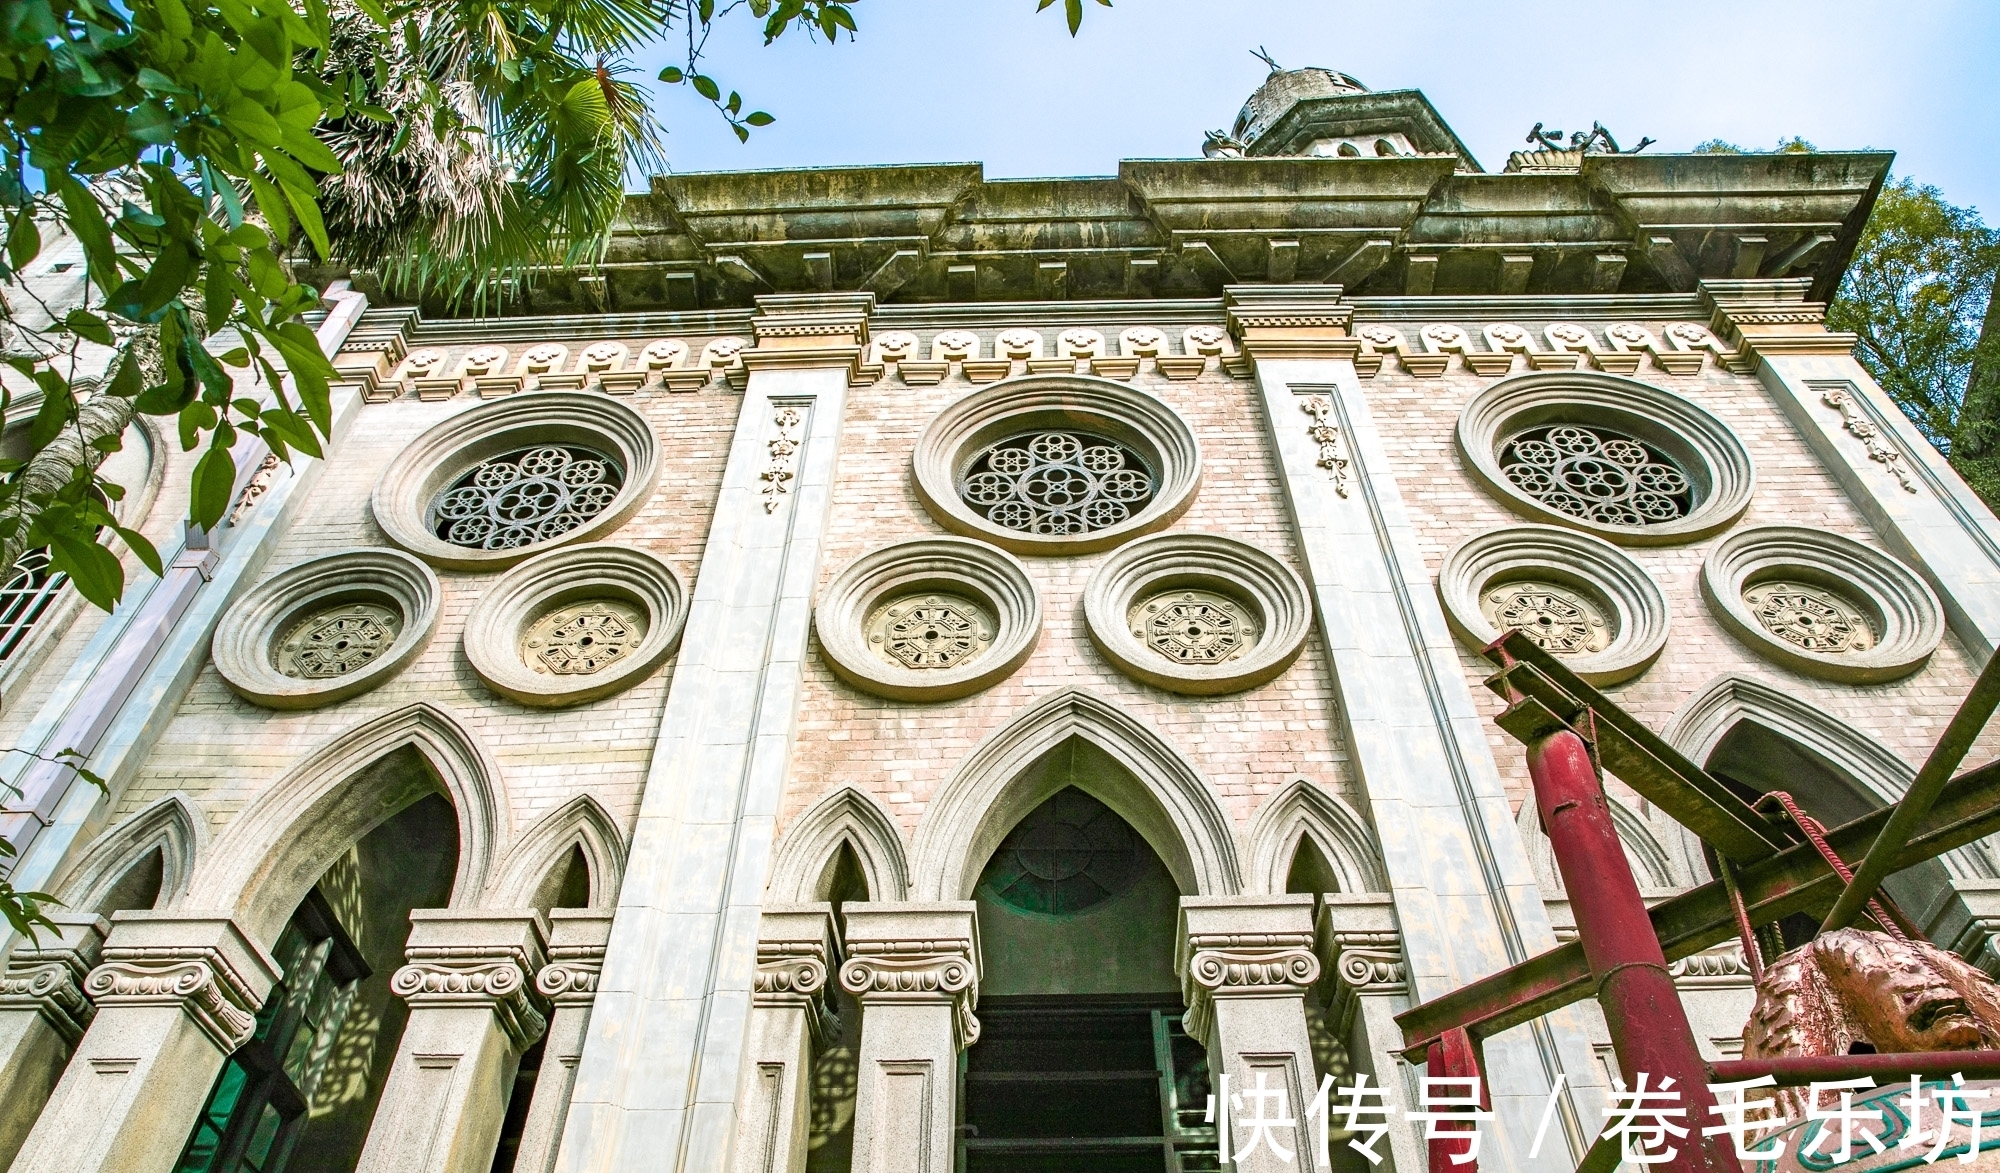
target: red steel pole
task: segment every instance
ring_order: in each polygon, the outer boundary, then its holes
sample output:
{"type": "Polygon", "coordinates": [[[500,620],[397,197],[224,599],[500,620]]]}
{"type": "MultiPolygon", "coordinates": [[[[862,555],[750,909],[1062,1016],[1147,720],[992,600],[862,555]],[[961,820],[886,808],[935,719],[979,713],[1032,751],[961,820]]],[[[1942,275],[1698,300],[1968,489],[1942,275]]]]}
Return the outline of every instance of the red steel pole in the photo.
{"type": "Polygon", "coordinates": [[[1707,1070],[1615,828],[1599,775],[1582,738],[1565,728],[1528,745],[1528,760],[1541,818],[1563,878],[1618,1062],[1631,1088],[1644,1072],[1648,1090],[1659,1089],[1668,1076],[1687,1116],[1668,1118],[1689,1129],[1686,1137],[1673,1139],[1674,1159],[1650,1167],[1663,1173],[1742,1173],[1727,1136],[1703,1137],[1700,1130],[1714,1122],[1707,1070]]]}

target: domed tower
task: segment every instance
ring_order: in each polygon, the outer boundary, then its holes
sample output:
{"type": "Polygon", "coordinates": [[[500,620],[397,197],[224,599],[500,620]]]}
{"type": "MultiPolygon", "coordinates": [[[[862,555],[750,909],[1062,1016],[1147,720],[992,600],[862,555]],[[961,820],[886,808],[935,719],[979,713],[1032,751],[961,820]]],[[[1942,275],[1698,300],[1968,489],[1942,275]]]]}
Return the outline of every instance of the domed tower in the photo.
{"type": "Polygon", "coordinates": [[[1211,131],[1206,155],[1354,157],[1368,158],[1455,154],[1461,161],[1459,170],[1480,171],[1475,158],[1418,90],[1374,91],[1347,73],[1315,66],[1284,70],[1273,63],[1270,73],[1244,104],[1227,136],[1211,131]]]}

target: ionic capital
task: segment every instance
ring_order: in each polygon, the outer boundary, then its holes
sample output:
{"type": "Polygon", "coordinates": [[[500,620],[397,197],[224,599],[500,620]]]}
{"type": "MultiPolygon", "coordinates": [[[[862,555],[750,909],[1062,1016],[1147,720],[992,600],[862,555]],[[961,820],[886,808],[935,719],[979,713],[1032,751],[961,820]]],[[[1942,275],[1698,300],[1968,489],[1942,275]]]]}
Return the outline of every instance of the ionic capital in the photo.
{"type": "Polygon", "coordinates": [[[409,961],[391,979],[391,991],[415,1009],[429,1007],[475,1006],[489,1008],[516,1049],[523,1049],[539,1038],[548,1025],[529,990],[527,957],[505,952],[496,953],[475,948],[417,947],[408,950],[409,961]]]}
{"type": "Polygon", "coordinates": [[[979,974],[975,943],[969,932],[963,937],[858,938],[858,917],[849,916],[848,960],[840,969],[840,985],[867,1006],[894,1003],[944,1004],[952,1007],[955,1039],[960,1048],[974,1044],[981,1028],[974,1014],[979,974]]]}
{"type": "Polygon", "coordinates": [[[25,944],[13,953],[0,980],[0,1007],[40,1014],[67,1044],[75,1045],[95,1010],[83,991],[83,984],[100,958],[104,934],[109,926],[101,917],[56,913],[57,931],[51,936],[44,930],[32,944],[25,944]]]}
{"type": "Polygon", "coordinates": [[[233,968],[219,950],[198,947],[184,950],[171,947],[158,946],[135,948],[106,948],[104,963],[91,971],[84,983],[82,992],[100,1008],[115,1006],[175,1005],[188,1015],[223,1053],[233,1052],[253,1035],[258,999],[249,983],[233,968]]]}

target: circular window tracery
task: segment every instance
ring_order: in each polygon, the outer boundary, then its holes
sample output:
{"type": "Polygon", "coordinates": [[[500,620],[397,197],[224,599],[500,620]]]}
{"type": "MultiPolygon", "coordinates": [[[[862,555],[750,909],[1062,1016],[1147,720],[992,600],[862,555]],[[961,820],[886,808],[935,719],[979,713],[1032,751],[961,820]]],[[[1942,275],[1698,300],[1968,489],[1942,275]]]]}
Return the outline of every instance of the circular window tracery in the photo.
{"type": "Polygon", "coordinates": [[[982,876],[980,885],[991,899],[1017,910],[1048,916],[1069,917],[1104,903],[1129,888],[1139,872],[1143,842],[1132,828],[1109,807],[1072,786],[1051,797],[1017,824],[995,851],[982,876]]]}
{"type": "Polygon", "coordinates": [[[1136,452],[1116,441],[1087,433],[1049,431],[1011,437],[981,452],[970,465],[960,487],[961,497],[979,514],[1007,529],[1042,535],[1067,536],[1111,528],[1128,520],[1153,497],[1157,480],[1136,452]]]}
{"type": "Polygon", "coordinates": [[[1635,379],[1586,371],[1549,372],[1502,378],[1475,395],[1460,414],[1456,439],[1468,471],[1509,507],[1530,518],[1596,534],[1623,545],[1665,545],[1692,541],[1726,528],[1746,510],[1754,489],[1754,470],[1747,450],[1723,420],[1686,398],[1635,379]]]}
{"type": "Polygon", "coordinates": [[[939,412],[919,438],[912,457],[918,497],[941,525],[964,535],[981,537],[1016,553],[1075,554],[1107,549],[1124,539],[1166,527],[1189,506],[1200,479],[1200,449],[1190,427],[1160,399],[1113,380],[1076,375],[1037,375],[996,383],[968,394],[939,412]]]}
{"type": "Polygon", "coordinates": [[[1562,424],[1521,432],[1507,442],[1500,453],[1501,470],[1512,484],[1544,505],[1574,517],[1616,526],[1644,526],[1674,521],[1686,516],[1692,505],[1692,484],[1670,457],[1643,442],[1608,429],[1562,424]]]}
{"type": "Polygon", "coordinates": [[[1808,652],[1835,654],[1867,650],[1875,642],[1872,628],[1862,610],[1835,591],[1797,581],[1774,580],[1757,583],[1743,595],[1759,622],[1772,634],[1808,652]]]}
{"type": "Polygon", "coordinates": [[[1100,565],[1084,588],[1084,613],[1093,644],[1114,665],[1137,680],[1174,692],[1191,695],[1219,695],[1258,686],[1280,676],[1296,659],[1311,625],[1312,607],[1304,581],[1284,563],[1261,549],[1217,534],[1171,533],[1145,538],[1122,547],[1100,565]]]}
{"type": "Polygon", "coordinates": [[[585,524],[609,506],[622,486],[624,476],[615,461],[589,448],[546,445],[515,450],[484,460],[465,472],[434,499],[430,526],[437,536],[453,545],[480,550],[511,550],[558,537],[585,524]]]}
{"type": "Polygon", "coordinates": [[[503,569],[552,547],[602,539],[640,509],[649,497],[659,471],[659,447],[650,422],[610,395],[565,391],[533,391],[474,407],[444,420],[412,441],[389,465],[372,493],[371,507],[378,523],[395,543],[438,567],[474,571],[503,569]]]}

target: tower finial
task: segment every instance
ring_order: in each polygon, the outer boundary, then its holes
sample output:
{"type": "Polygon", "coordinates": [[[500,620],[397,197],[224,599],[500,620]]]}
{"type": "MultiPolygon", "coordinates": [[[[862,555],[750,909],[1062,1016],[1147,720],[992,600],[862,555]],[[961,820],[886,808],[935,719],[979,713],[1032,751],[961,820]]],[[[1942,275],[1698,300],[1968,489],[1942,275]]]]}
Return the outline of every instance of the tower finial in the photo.
{"type": "Polygon", "coordinates": [[[1273,73],[1281,72],[1282,68],[1262,45],[1256,50],[1252,51],[1254,56],[1263,61],[1273,73]]]}

